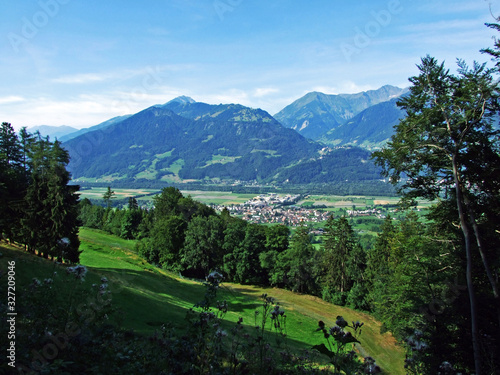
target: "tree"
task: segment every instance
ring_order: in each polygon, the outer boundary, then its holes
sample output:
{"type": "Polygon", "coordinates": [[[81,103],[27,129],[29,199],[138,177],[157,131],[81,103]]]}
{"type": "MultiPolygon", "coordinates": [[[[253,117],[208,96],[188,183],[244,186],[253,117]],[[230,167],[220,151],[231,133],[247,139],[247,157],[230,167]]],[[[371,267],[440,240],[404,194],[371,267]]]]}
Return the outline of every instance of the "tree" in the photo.
{"type": "Polygon", "coordinates": [[[20,239],[27,247],[28,251],[33,252],[38,251],[39,256],[56,258],[60,261],[64,260],[72,262],[79,262],[79,250],[78,229],[80,223],[78,216],[78,197],[76,193],[80,187],[76,185],[69,185],[70,175],[66,168],[69,161],[69,154],[58,141],[50,142],[48,138],[42,138],[39,133],[30,141],[26,150],[26,165],[28,169],[26,173],[28,184],[23,198],[20,239]]]}
{"type": "Polygon", "coordinates": [[[103,195],[103,198],[106,203],[106,206],[108,210],[110,209],[111,205],[111,200],[114,199],[115,195],[115,192],[111,190],[110,185],[109,187],[108,185],[107,190],[103,195]]]}
{"type": "Polygon", "coordinates": [[[365,262],[364,252],[351,226],[346,218],[342,217],[336,221],[332,215],[328,218],[325,228],[323,251],[321,266],[322,272],[322,280],[323,294],[326,299],[332,299],[339,304],[344,304],[348,294],[355,282],[362,282],[365,262]]]}
{"type": "Polygon", "coordinates": [[[389,214],[385,219],[381,226],[381,231],[378,235],[373,248],[367,252],[367,264],[366,273],[367,285],[371,310],[375,310],[375,305],[379,303],[384,297],[386,290],[386,286],[389,285],[389,278],[391,270],[389,266],[390,254],[390,247],[395,235],[395,228],[392,217],[389,214]]]}
{"type": "Polygon", "coordinates": [[[274,251],[278,253],[281,253],[287,249],[289,245],[290,230],[287,226],[283,225],[273,225],[266,228],[266,249],[270,251],[274,251]]]}
{"type": "Polygon", "coordinates": [[[124,214],[121,225],[121,231],[120,236],[125,239],[133,239],[137,237],[138,233],[138,229],[142,219],[142,213],[140,209],[127,209],[124,214]]]}
{"type": "Polygon", "coordinates": [[[292,238],[289,249],[279,256],[280,267],[284,269],[286,277],[287,286],[300,293],[317,294],[316,271],[317,256],[316,251],[312,245],[309,234],[309,230],[306,225],[301,225],[296,231],[292,238]]]}
{"type": "Polygon", "coordinates": [[[240,247],[245,238],[246,232],[247,222],[239,218],[230,217],[227,212],[225,215],[221,215],[221,220],[226,220],[225,224],[223,249],[224,253],[223,262],[223,270],[229,281],[230,280],[235,280],[236,272],[238,261],[237,256],[240,247]]]}
{"type": "Polygon", "coordinates": [[[18,230],[20,216],[20,205],[26,186],[24,182],[24,172],[22,162],[22,152],[20,143],[17,134],[10,123],[3,122],[0,127],[0,239],[4,236],[10,240],[15,240],[15,234],[18,230]]]}
{"type": "Polygon", "coordinates": [[[171,215],[176,215],[180,213],[178,207],[179,200],[184,197],[183,196],[179,189],[172,187],[169,187],[162,189],[161,195],[157,195],[153,198],[155,210],[155,218],[164,217],[171,215]]]}
{"type": "Polygon", "coordinates": [[[168,269],[176,271],[181,270],[181,250],[183,246],[187,224],[180,216],[173,215],[155,221],[154,225],[151,231],[151,237],[147,238],[140,246],[140,253],[146,257],[150,262],[159,264],[168,269]]]}
{"type": "Polygon", "coordinates": [[[69,162],[69,153],[61,147],[61,143],[56,140],[52,145],[49,177],[47,182],[48,186],[47,200],[45,202],[50,208],[50,227],[49,238],[52,243],[52,255],[57,257],[58,261],[65,259],[71,262],[79,262],[79,247],[78,229],[81,224],[78,218],[78,203],[79,197],[77,193],[79,189],[79,185],[68,185],[71,179],[66,167],[69,162]]]}
{"type": "Polygon", "coordinates": [[[470,301],[472,342],[476,375],[481,373],[481,360],[477,305],[473,271],[473,247],[475,242],[496,301],[497,313],[500,324],[500,300],[497,281],[493,276],[480,227],[481,201],[498,201],[499,191],[489,186],[498,186],[500,159],[498,143],[495,139],[499,134],[490,125],[497,109],[497,86],[492,76],[492,71],[475,62],[471,69],[462,61],[458,62],[458,75],[453,75],[433,58],[426,56],[418,66],[420,75],[410,78],[410,94],[399,101],[398,105],[406,111],[406,116],[395,128],[395,133],[384,149],[374,153],[376,163],[382,167],[385,175],[395,184],[402,182],[398,191],[407,199],[422,197],[433,199],[444,196],[455,201],[458,213],[458,222],[462,232],[466,257],[466,275],[470,301]],[[491,177],[496,183],[486,182],[485,176],[491,177]],[[475,161],[478,156],[482,162],[478,165],[475,161]],[[497,172],[492,177],[492,170],[497,172]]]}
{"type": "Polygon", "coordinates": [[[184,246],[181,251],[181,261],[186,274],[198,278],[204,278],[211,271],[222,266],[223,252],[224,230],[222,220],[217,216],[211,216],[207,218],[199,216],[195,216],[188,224],[185,236],[184,246]]]}
{"type": "Polygon", "coordinates": [[[137,201],[136,198],[132,197],[129,197],[128,204],[128,208],[130,211],[134,211],[139,209],[139,206],[137,201]]]}
{"type": "Polygon", "coordinates": [[[266,237],[266,228],[257,224],[248,224],[245,228],[245,236],[240,244],[233,253],[234,259],[236,263],[234,281],[246,284],[260,284],[267,281],[268,277],[262,267],[258,256],[265,251],[266,237]]]}
{"type": "Polygon", "coordinates": [[[260,266],[267,274],[269,283],[279,285],[279,281],[281,276],[280,256],[285,253],[289,246],[290,229],[284,225],[275,225],[266,227],[266,237],[265,250],[259,254],[260,266]]]}

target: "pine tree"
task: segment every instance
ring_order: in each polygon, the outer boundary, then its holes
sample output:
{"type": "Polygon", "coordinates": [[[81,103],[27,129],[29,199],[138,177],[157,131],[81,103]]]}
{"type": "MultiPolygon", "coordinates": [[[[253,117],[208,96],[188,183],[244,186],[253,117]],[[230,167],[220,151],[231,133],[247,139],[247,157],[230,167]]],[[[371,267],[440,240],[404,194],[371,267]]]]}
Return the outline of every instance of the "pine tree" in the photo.
{"type": "Polygon", "coordinates": [[[25,187],[23,180],[23,172],[21,146],[15,131],[10,123],[3,122],[0,128],[0,239],[4,236],[10,240],[16,240],[16,234],[19,230],[20,216],[20,206],[25,187]]]}
{"type": "Polygon", "coordinates": [[[69,153],[62,148],[60,142],[56,141],[53,143],[37,134],[34,140],[30,142],[26,150],[28,184],[24,198],[22,225],[21,230],[22,240],[26,245],[28,251],[33,252],[37,251],[40,256],[73,262],[78,262],[80,253],[79,249],[78,230],[79,223],[78,216],[78,197],[76,193],[80,187],[69,185],[70,175],[66,168],[69,161],[69,153]]]}
{"type": "Polygon", "coordinates": [[[109,186],[108,185],[107,190],[103,195],[103,198],[106,203],[107,210],[109,211],[109,210],[111,206],[111,200],[114,199],[115,195],[115,192],[111,190],[111,187],[109,186]]]}
{"type": "Polygon", "coordinates": [[[322,277],[323,294],[326,299],[331,299],[337,303],[344,304],[348,293],[351,289],[356,281],[362,282],[365,264],[364,253],[358,240],[351,226],[346,218],[342,217],[336,220],[331,215],[327,221],[325,228],[322,263],[322,268],[323,272],[322,277]]]}
{"type": "Polygon", "coordinates": [[[389,283],[389,279],[391,271],[389,265],[391,244],[394,239],[396,231],[392,218],[389,214],[385,219],[381,226],[381,231],[377,237],[373,248],[367,253],[367,261],[366,276],[369,302],[371,306],[371,310],[375,309],[376,305],[382,301],[386,292],[386,287],[389,283]]]}
{"type": "Polygon", "coordinates": [[[309,230],[306,225],[302,224],[296,231],[292,238],[289,249],[280,257],[280,261],[285,262],[287,282],[289,287],[293,290],[302,293],[317,294],[316,266],[317,260],[317,253],[312,245],[309,234],[309,230]]]}
{"type": "Polygon", "coordinates": [[[51,256],[56,257],[60,262],[63,259],[73,262],[78,262],[80,253],[79,248],[78,229],[80,222],[78,219],[78,195],[75,193],[80,189],[75,185],[69,185],[70,179],[70,175],[66,168],[69,161],[69,155],[67,151],[62,148],[60,142],[56,140],[51,146],[50,155],[50,173],[47,182],[48,187],[46,204],[50,206],[50,222],[51,226],[50,233],[50,248],[51,256]]]}
{"type": "Polygon", "coordinates": [[[421,197],[434,199],[449,191],[448,199],[452,199],[457,208],[457,220],[462,232],[466,262],[466,276],[470,299],[472,343],[475,360],[474,368],[477,374],[481,373],[482,364],[478,307],[476,296],[474,250],[478,250],[496,305],[498,326],[500,326],[500,298],[498,280],[492,271],[491,260],[492,251],[486,243],[484,231],[481,227],[489,206],[498,207],[499,194],[500,146],[498,142],[498,132],[492,129],[492,118],[497,114],[498,88],[491,71],[484,65],[475,63],[471,69],[461,60],[458,64],[458,75],[453,75],[432,57],[426,56],[418,67],[421,74],[410,79],[413,85],[410,89],[410,94],[399,101],[398,105],[406,111],[406,116],[395,128],[395,133],[384,149],[374,153],[376,163],[384,168],[384,173],[395,184],[403,182],[398,188],[406,199],[421,197]]]}

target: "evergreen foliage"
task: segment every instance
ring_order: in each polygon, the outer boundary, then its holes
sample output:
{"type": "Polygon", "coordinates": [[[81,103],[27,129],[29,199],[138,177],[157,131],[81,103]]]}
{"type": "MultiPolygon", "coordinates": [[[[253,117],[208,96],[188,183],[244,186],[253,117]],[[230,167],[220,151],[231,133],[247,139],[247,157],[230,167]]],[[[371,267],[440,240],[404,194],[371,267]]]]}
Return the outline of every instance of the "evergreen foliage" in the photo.
{"type": "Polygon", "coordinates": [[[3,122],[0,131],[0,190],[2,191],[0,205],[0,237],[24,244],[28,252],[36,252],[42,257],[77,263],[79,259],[78,221],[78,186],[69,184],[71,179],[66,167],[69,162],[69,154],[58,141],[52,142],[47,138],[42,138],[40,134],[30,135],[23,127],[19,138],[10,123],[3,122]]]}
{"type": "MultiPolygon", "coordinates": [[[[379,182],[377,188],[387,192],[389,185],[379,181],[379,170],[369,158],[370,152],[357,147],[326,149],[322,144],[306,139],[293,130],[285,128],[266,112],[237,105],[209,105],[203,103],[177,102],[161,106],[153,106],[106,128],[106,133],[99,129],[64,142],[72,157],[70,169],[75,178],[93,178],[112,177],[116,182],[130,186],[138,182],[143,187],[149,186],[164,187],[168,181],[195,181],[199,184],[242,181],[272,184],[335,184],[334,190],[351,190],[342,185],[347,181],[362,181],[379,182]]],[[[362,188],[374,191],[376,187],[366,184],[362,188]]]]}
{"type": "MultiPolygon", "coordinates": [[[[445,222],[452,222],[461,230],[457,237],[452,237],[454,246],[463,249],[462,258],[466,262],[454,267],[447,256],[443,269],[454,268],[454,276],[466,280],[469,300],[469,330],[464,333],[470,345],[460,346],[459,367],[463,371],[481,374],[487,367],[482,347],[486,345],[498,352],[500,341],[500,298],[498,285],[499,257],[496,249],[500,239],[496,230],[487,219],[498,221],[500,146],[498,140],[499,134],[492,125],[498,114],[498,86],[491,70],[482,64],[474,63],[471,68],[459,59],[457,76],[452,74],[434,58],[426,56],[418,67],[421,74],[410,79],[413,85],[408,96],[400,100],[399,104],[406,112],[406,116],[395,128],[396,132],[384,150],[374,153],[377,164],[383,167],[384,173],[395,184],[401,182],[399,189],[406,202],[418,197],[442,200],[440,215],[436,217],[443,226],[445,222]],[[495,312],[492,323],[491,309],[495,312]]],[[[395,277],[399,282],[396,289],[388,290],[388,300],[413,299],[409,288],[419,280],[411,276],[435,247],[423,237],[413,232],[409,221],[409,226],[401,229],[402,236],[392,240],[409,244],[406,248],[391,244],[389,252],[389,279],[395,277]],[[404,255],[409,248],[415,251],[414,257],[404,255]],[[416,243],[407,243],[413,238],[416,243]]],[[[409,311],[415,311],[414,301],[399,305],[405,310],[390,312],[400,319],[409,311]]],[[[426,325],[423,338],[435,331],[426,325]]],[[[432,282],[428,277],[423,285],[431,289],[432,282]]],[[[438,369],[436,365],[430,371],[435,373],[438,369]]],[[[441,328],[444,332],[451,332],[449,328],[441,328]]],[[[452,340],[458,337],[449,335],[452,340]]],[[[443,303],[443,309],[449,304],[443,303]]],[[[411,322],[406,326],[415,326],[411,322]]],[[[440,258],[430,258],[436,261],[440,258]]]]}

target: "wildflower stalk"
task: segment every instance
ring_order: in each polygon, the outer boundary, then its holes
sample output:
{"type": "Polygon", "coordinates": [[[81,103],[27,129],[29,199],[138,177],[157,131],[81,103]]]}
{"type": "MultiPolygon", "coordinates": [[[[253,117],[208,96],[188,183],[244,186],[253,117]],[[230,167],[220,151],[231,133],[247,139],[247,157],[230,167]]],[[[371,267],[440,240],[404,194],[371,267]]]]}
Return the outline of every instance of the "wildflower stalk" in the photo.
{"type": "Polygon", "coordinates": [[[367,374],[376,374],[380,372],[380,368],[376,364],[372,357],[366,357],[363,364],[358,360],[356,352],[354,350],[354,344],[361,342],[357,339],[361,334],[361,328],[365,323],[353,322],[351,326],[342,316],[337,316],[336,325],[328,329],[323,321],[318,322],[319,328],[315,331],[322,331],[328,347],[324,344],[316,345],[312,348],[329,357],[335,373],[356,374],[360,371],[367,374]],[[346,330],[349,327],[350,331],[346,330]]]}

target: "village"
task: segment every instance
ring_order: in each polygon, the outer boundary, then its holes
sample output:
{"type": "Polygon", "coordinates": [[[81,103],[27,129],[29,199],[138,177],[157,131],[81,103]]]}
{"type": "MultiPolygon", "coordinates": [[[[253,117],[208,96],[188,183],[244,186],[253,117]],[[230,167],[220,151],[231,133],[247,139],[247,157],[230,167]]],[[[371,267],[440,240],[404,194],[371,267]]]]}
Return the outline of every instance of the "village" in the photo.
{"type": "MultiPolygon", "coordinates": [[[[298,226],[304,223],[320,223],[326,221],[333,211],[320,208],[301,206],[297,204],[305,197],[302,195],[289,195],[281,196],[275,193],[258,195],[242,204],[224,205],[219,205],[211,204],[212,207],[219,212],[226,208],[232,215],[240,217],[252,223],[263,224],[283,224],[287,226],[294,227],[298,226]]],[[[365,216],[375,216],[379,218],[385,218],[385,210],[374,208],[367,209],[361,210],[352,209],[343,211],[343,214],[350,217],[365,216]]]]}

